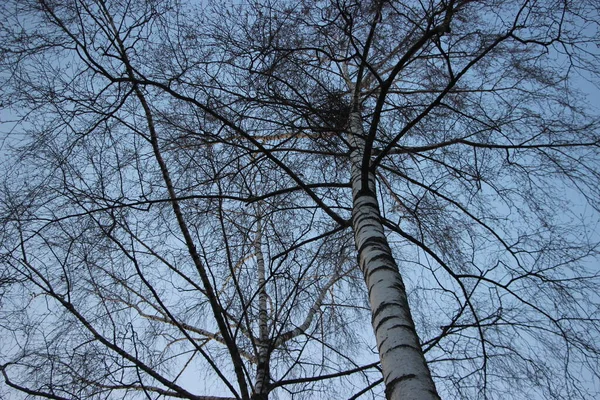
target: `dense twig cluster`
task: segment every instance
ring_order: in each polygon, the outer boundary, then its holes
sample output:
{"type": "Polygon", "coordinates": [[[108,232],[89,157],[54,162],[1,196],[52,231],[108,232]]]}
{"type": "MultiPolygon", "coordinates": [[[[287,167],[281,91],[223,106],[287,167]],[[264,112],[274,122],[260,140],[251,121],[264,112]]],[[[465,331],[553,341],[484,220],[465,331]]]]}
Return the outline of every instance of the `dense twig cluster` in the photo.
{"type": "Polygon", "coordinates": [[[95,398],[185,398],[199,400],[290,398],[501,398],[594,398],[600,385],[598,234],[600,203],[600,119],[573,80],[578,74],[597,81],[600,10],[594,1],[559,2],[443,0],[437,1],[297,1],[188,4],[180,1],[9,0],[0,5],[0,103],[2,107],[2,187],[0,191],[0,395],[62,399],[95,398]]]}

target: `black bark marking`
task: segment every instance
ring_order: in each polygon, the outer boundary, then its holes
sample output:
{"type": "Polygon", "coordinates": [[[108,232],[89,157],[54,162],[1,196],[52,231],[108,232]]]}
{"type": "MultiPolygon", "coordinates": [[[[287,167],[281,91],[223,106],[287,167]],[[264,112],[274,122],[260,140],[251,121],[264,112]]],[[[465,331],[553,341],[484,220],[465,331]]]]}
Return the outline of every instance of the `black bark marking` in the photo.
{"type": "Polygon", "coordinates": [[[392,394],[395,387],[397,385],[401,382],[404,381],[416,378],[416,374],[407,374],[396,378],[389,382],[386,382],[386,387],[385,391],[386,399],[390,399],[391,394],[392,394]]]}
{"type": "Polygon", "coordinates": [[[373,274],[380,271],[386,271],[393,272],[397,271],[394,266],[386,265],[382,265],[369,269],[365,268],[365,280],[366,278],[368,283],[369,282],[373,274]]]}
{"type": "Polygon", "coordinates": [[[414,325],[410,324],[396,324],[392,326],[387,329],[401,329],[408,330],[411,332],[416,333],[416,331],[414,325]]]}
{"type": "Polygon", "coordinates": [[[355,213],[352,218],[353,222],[353,226],[358,228],[360,230],[367,226],[371,226],[382,227],[381,221],[379,216],[377,212],[367,213],[366,211],[361,213],[355,213]],[[364,222],[369,221],[371,222],[364,222]]]}
{"type": "Polygon", "coordinates": [[[381,349],[384,345],[385,343],[388,339],[388,337],[387,337],[381,341],[377,346],[378,353],[382,354],[381,353],[381,349]]]}
{"type": "Polygon", "coordinates": [[[403,309],[403,307],[401,303],[393,302],[382,302],[373,313],[372,319],[372,323],[374,322],[378,315],[386,309],[390,307],[398,307],[402,309],[403,309]]]}
{"type": "MultiPolygon", "coordinates": [[[[403,329],[408,331],[412,333],[416,331],[415,330],[413,326],[407,324],[397,323],[387,328],[387,330],[394,329],[403,329]]],[[[387,321],[400,318],[397,314],[392,316],[387,316],[380,319],[377,324],[375,328],[377,330],[387,321]]]]}
{"type": "Polygon", "coordinates": [[[387,247],[387,240],[383,237],[368,237],[363,243],[358,250],[358,254],[362,254],[367,247],[372,246],[377,247],[381,246],[385,246],[384,249],[388,248],[387,247]]]}
{"type": "Polygon", "coordinates": [[[387,252],[383,252],[385,253],[381,253],[373,257],[368,261],[371,262],[376,262],[380,260],[383,260],[389,264],[393,264],[395,268],[395,262],[391,255],[387,252]]]}
{"type": "Polygon", "coordinates": [[[353,215],[359,215],[363,214],[368,213],[367,209],[371,209],[377,211],[376,214],[379,215],[379,205],[375,197],[363,197],[361,198],[355,197],[355,201],[353,203],[353,215]]]}
{"type": "Polygon", "coordinates": [[[359,191],[357,191],[353,198],[353,200],[355,200],[361,197],[365,196],[372,197],[374,198],[374,194],[369,187],[365,188],[364,185],[361,185],[361,187],[359,191]]]}
{"type": "MultiPolygon", "coordinates": [[[[369,284],[368,287],[368,297],[370,300],[371,293],[375,286],[384,281],[385,280],[381,279],[375,282],[371,282],[370,286],[369,284]]],[[[366,270],[365,272],[365,282],[367,282],[368,283],[366,279],[366,270]]]]}
{"type": "Polygon", "coordinates": [[[412,345],[406,344],[398,344],[398,345],[391,347],[388,349],[383,353],[382,352],[382,357],[387,354],[399,349],[410,349],[418,353],[420,355],[422,351],[420,347],[416,347],[412,345]]]}
{"type": "Polygon", "coordinates": [[[403,299],[407,298],[406,297],[405,286],[400,276],[394,283],[390,285],[390,288],[396,289],[398,291],[402,294],[403,299]]]}

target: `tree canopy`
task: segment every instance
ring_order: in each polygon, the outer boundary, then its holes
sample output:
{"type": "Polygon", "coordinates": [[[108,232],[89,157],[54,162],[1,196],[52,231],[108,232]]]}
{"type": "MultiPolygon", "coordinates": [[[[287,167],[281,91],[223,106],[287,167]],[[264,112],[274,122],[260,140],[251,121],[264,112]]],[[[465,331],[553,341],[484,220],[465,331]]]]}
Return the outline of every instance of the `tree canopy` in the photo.
{"type": "Polygon", "coordinates": [[[0,90],[2,146],[0,201],[0,397],[63,399],[320,399],[341,398],[590,399],[600,395],[600,269],[598,265],[600,206],[600,112],[586,89],[599,87],[600,5],[595,1],[406,0],[265,0],[232,2],[157,0],[6,0],[0,7],[0,90]]]}

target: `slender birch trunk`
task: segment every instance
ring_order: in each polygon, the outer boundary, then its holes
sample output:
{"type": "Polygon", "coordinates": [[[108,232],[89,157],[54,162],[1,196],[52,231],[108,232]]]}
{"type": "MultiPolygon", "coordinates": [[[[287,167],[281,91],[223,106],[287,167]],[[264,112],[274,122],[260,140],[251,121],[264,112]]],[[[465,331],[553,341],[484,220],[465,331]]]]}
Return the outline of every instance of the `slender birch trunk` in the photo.
{"type": "Polygon", "coordinates": [[[350,140],[353,149],[351,153],[353,202],[352,222],[360,267],[363,272],[368,290],[369,302],[372,314],[372,321],[381,362],[386,391],[386,398],[390,400],[428,400],[439,399],[437,392],[424,356],[409,308],[405,287],[384,232],[375,187],[375,179],[373,174],[369,172],[368,181],[368,188],[361,188],[362,175],[361,166],[364,152],[363,129],[359,112],[353,112],[350,118],[350,140]]]}
{"type": "Polygon", "coordinates": [[[259,308],[258,320],[259,330],[257,349],[258,350],[256,379],[254,391],[252,398],[256,400],[268,400],[268,386],[270,377],[269,372],[269,341],[268,322],[267,305],[268,301],[266,289],[266,281],[265,262],[261,247],[262,243],[262,229],[261,222],[259,219],[256,236],[254,242],[254,249],[257,266],[258,302],[259,308]]]}

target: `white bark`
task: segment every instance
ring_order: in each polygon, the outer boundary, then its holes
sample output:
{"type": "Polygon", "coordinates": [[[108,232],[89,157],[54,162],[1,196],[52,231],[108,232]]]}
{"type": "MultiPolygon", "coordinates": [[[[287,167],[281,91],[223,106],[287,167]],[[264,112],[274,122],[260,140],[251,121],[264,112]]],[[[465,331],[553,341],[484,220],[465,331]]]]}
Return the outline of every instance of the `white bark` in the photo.
{"type": "Polygon", "coordinates": [[[362,188],[362,174],[361,167],[364,149],[362,122],[358,113],[353,113],[350,119],[350,138],[353,149],[351,154],[352,170],[353,210],[352,221],[360,268],[363,272],[368,291],[369,302],[372,314],[372,321],[381,362],[386,391],[386,397],[390,400],[433,400],[439,398],[422,350],[409,308],[405,287],[384,232],[375,188],[375,177],[369,172],[368,188],[362,188]]]}
{"type": "Polygon", "coordinates": [[[257,265],[257,275],[259,312],[258,319],[259,330],[258,343],[257,372],[253,398],[260,399],[266,399],[268,396],[269,370],[269,336],[267,307],[268,297],[266,290],[266,281],[265,262],[261,246],[262,244],[262,229],[260,219],[259,221],[256,236],[254,242],[254,249],[257,265]]]}

